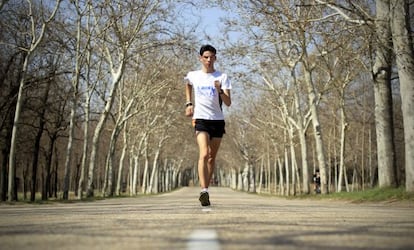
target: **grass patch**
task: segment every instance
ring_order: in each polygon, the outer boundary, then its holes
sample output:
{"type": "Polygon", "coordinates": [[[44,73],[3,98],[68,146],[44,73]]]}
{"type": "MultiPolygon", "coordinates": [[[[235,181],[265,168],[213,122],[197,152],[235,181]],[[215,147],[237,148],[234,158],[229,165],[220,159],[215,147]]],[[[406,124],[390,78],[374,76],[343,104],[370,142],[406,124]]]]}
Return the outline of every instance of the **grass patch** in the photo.
{"type": "Polygon", "coordinates": [[[405,191],[404,186],[399,188],[379,188],[367,189],[363,191],[348,192],[332,193],[325,195],[313,195],[313,196],[321,199],[325,199],[346,200],[356,202],[372,202],[395,201],[414,201],[414,193],[410,193],[405,191]]]}

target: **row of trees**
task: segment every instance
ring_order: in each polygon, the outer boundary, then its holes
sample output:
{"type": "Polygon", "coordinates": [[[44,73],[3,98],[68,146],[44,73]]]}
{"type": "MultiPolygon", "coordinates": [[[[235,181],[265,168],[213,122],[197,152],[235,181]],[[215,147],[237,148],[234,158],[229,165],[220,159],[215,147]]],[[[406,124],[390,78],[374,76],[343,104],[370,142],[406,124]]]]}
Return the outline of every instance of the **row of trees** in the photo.
{"type": "Polygon", "coordinates": [[[272,188],[283,194],[310,193],[311,171],[320,170],[323,193],[361,188],[367,186],[395,187],[404,183],[407,191],[413,191],[412,137],[414,119],[412,115],[414,63],[414,56],[412,38],[412,17],[409,11],[413,4],[408,1],[321,1],[271,1],[251,0],[221,3],[223,7],[238,11],[237,18],[229,17],[225,20],[228,34],[236,35],[237,39],[226,38],[224,42],[228,43],[228,56],[234,59],[233,67],[239,70],[238,77],[243,80],[245,99],[240,116],[236,116],[237,126],[243,125],[234,131],[235,144],[241,153],[245,163],[237,171],[242,173],[245,181],[244,190],[254,191],[263,184],[272,184],[272,188]]]}
{"type": "MultiPolygon", "coordinates": [[[[161,192],[196,182],[197,154],[190,121],[184,117],[182,79],[186,72],[198,67],[197,52],[201,40],[210,35],[196,37],[197,20],[188,20],[180,14],[194,4],[190,2],[153,0],[139,1],[28,1],[2,1],[0,8],[0,41],[1,51],[0,92],[1,200],[16,200],[18,192],[30,193],[30,200],[35,200],[39,190],[45,200],[53,196],[68,199],[73,191],[78,198],[100,194],[107,196],[113,195],[161,192]]],[[[217,43],[221,69],[232,76],[234,105],[226,113],[226,135],[219,154],[215,179],[219,184],[251,192],[276,192],[283,195],[311,192],[312,173],[320,169],[323,193],[355,190],[369,186],[396,186],[405,183],[406,191],[413,191],[412,136],[412,103],[413,47],[410,23],[409,1],[328,1],[273,1],[249,0],[245,1],[207,1],[202,4],[231,10],[231,15],[222,20],[223,40],[217,43]]]]}
{"type": "Polygon", "coordinates": [[[177,141],[172,135],[183,135],[181,109],[182,79],[185,70],[192,67],[193,55],[188,49],[195,39],[185,35],[190,26],[180,26],[174,16],[181,10],[167,1],[76,1],[68,2],[60,1],[12,1],[3,5],[1,11],[1,64],[1,148],[1,199],[16,200],[18,190],[31,191],[30,200],[35,200],[36,191],[42,191],[42,199],[46,199],[60,192],[63,199],[69,199],[69,191],[75,191],[78,197],[94,195],[95,189],[106,195],[120,194],[123,186],[128,185],[130,194],[157,192],[159,187],[166,191],[179,184],[182,156],[172,149],[177,141]]]}

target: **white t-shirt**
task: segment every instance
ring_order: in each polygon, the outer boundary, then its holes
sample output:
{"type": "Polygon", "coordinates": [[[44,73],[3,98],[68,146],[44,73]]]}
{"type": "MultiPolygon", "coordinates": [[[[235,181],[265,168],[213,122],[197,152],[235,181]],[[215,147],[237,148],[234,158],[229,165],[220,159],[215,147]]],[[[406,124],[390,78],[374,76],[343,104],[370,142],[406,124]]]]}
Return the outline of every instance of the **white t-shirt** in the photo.
{"type": "Polygon", "coordinates": [[[226,74],[216,71],[212,73],[206,73],[200,70],[189,72],[185,78],[185,83],[193,86],[194,92],[194,110],[193,119],[220,120],[224,120],[224,116],[221,108],[219,102],[219,94],[216,89],[214,83],[215,79],[216,80],[220,81],[222,89],[231,89],[231,83],[226,74]]]}

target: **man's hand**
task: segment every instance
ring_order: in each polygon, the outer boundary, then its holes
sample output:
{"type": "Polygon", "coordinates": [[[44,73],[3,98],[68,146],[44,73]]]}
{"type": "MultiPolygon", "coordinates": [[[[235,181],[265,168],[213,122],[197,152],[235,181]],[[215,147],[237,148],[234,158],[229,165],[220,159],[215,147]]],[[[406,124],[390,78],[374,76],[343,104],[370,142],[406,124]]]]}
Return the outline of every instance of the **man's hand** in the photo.
{"type": "Polygon", "coordinates": [[[219,91],[221,88],[221,84],[219,80],[215,80],[214,82],[215,88],[219,91]]]}
{"type": "Polygon", "coordinates": [[[187,106],[185,110],[185,114],[188,118],[189,117],[193,116],[193,112],[194,112],[192,104],[191,106],[187,106]]]}

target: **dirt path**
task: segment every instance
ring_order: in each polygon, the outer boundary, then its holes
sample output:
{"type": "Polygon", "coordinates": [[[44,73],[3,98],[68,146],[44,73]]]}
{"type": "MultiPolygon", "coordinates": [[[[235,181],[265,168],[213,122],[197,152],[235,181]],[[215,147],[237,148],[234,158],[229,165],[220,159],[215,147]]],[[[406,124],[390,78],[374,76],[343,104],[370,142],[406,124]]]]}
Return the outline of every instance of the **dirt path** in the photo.
{"type": "Polygon", "coordinates": [[[111,199],[93,202],[41,205],[0,205],[0,249],[157,249],[306,249],[414,249],[414,204],[353,204],[345,202],[329,201],[289,200],[247,194],[224,188],[210,188],[212,207],[210,211],[202,211],[198,201],[198,188],[183,188],[177,191],[162,195],[132,198],[111,199]]]}

